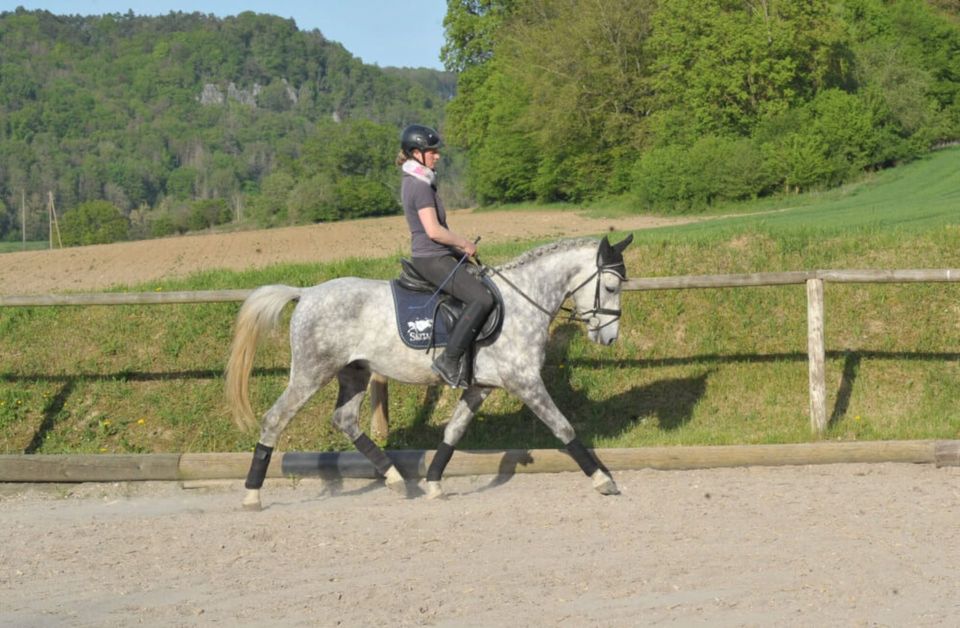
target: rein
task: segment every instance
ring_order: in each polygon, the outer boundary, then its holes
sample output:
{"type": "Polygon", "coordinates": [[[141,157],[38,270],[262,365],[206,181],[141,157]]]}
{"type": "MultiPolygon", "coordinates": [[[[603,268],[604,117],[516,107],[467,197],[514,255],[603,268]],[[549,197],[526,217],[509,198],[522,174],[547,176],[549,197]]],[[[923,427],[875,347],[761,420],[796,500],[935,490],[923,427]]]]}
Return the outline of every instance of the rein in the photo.
{"type": "MultiPolygon", "coordinates": [[[[616,317],[609,321],[592,329],[592,331],[597,331],[617,321],[621,316],[622,310],[605,308],[600,307],[600,293],[602,274],[607,271],[615,274],[623,281],[624,275],[618,270],[623,264],[614,264],[604,265],[600,263],[598,252],[597,268],[590,276],[576,287],[565,294],[564,301],[586,286],[592,280],[596,277],[594,308],[582,313],[578,312],[576,308],[569,308],[561,305],[558,311],[563,311],[569,314],[568,320],[588,324],[595,315],[610,315],[616,317]]],[[[497,269],[484,264],[475,258],[478,264],[484,272],[491,272],[497,275],[526,300],[551,319],[555,316],[554,312],[549,311],[524,292],[497,269]]]]}

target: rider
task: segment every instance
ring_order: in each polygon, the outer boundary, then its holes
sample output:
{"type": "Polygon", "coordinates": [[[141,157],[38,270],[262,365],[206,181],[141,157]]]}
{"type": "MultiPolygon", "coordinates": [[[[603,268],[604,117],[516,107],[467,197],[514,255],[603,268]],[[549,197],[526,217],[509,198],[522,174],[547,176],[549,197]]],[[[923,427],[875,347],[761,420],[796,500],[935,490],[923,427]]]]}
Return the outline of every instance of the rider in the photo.
{"type": "Polygon", "coordinates": [[[401,151],[396,160],[403,172],[401,194],[404,212],[412,237],[412,263],[416,270],[426,279],[465,304],[463,312],[450,333],[445,351],[433,361],[432,369],[449,385],[455,387],[465,386],[462,376],[461,359],[476,337],[495,304],[493,297],[486,287],[461,262],[477,253],[477,245],[448,229],[445,209],[437,193],[435,167],[440,158],[439,150],[444,145],[439,135],[433,128],[415,124],[405,128],[401,135],[401,151]]]}

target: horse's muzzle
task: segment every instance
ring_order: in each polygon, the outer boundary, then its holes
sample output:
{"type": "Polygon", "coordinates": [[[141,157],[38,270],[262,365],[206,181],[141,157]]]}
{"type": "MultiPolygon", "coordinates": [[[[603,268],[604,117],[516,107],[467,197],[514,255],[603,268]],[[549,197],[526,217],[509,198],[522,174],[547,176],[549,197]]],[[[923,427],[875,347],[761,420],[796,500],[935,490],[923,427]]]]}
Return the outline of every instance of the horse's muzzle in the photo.
{"type": "Polygon", "coordinates": [[[606,326],[598,328],[592,328],[588,329],[588,338],[593,342],[606,346],[612,345],[618,339],[618,324],[606,326]]]}

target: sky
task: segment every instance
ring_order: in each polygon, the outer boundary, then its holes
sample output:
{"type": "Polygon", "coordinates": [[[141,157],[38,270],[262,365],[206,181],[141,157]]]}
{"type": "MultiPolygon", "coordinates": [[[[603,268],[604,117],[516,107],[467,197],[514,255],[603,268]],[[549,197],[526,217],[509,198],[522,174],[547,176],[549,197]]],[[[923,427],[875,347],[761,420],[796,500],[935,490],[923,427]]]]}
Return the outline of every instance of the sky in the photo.
{"type": "Polygon", "coordinates": [[[0,11],[11,11],[20,5],[29,10],[43,9],[61,15],[92,15],[108,13],[125,13],[131,9],[137,15],[162,15],[174,11],[207,13],[222,17],[250,11],[294,19],[300,30],[319,29],[327,39],[339,42],[350,52],[365,63],[384,66],[442,68],[439,56],[443,40],[443,20],[446,10],[446,0],[280,0],[269,1],[219,0],[157,0],[137,5],[129,0],[0,0],[0,11]]]}

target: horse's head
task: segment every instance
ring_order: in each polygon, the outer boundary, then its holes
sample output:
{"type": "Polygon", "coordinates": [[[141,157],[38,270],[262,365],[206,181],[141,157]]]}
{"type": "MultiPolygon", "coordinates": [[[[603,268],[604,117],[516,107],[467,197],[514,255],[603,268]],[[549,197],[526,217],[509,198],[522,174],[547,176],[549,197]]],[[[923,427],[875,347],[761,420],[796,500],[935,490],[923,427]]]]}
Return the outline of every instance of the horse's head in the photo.
{"type": "Polygon", "coordinates": [[[611,344],[617,339],[619,330],[621,286],[626,279],[626,270],[622,252],[633,240],[633,234],[613,246],[605,236],[597,249],[595,270],[572,291],[575,309],[574,318],[586,322],[589,340],[605,345],[611,344]]]}

